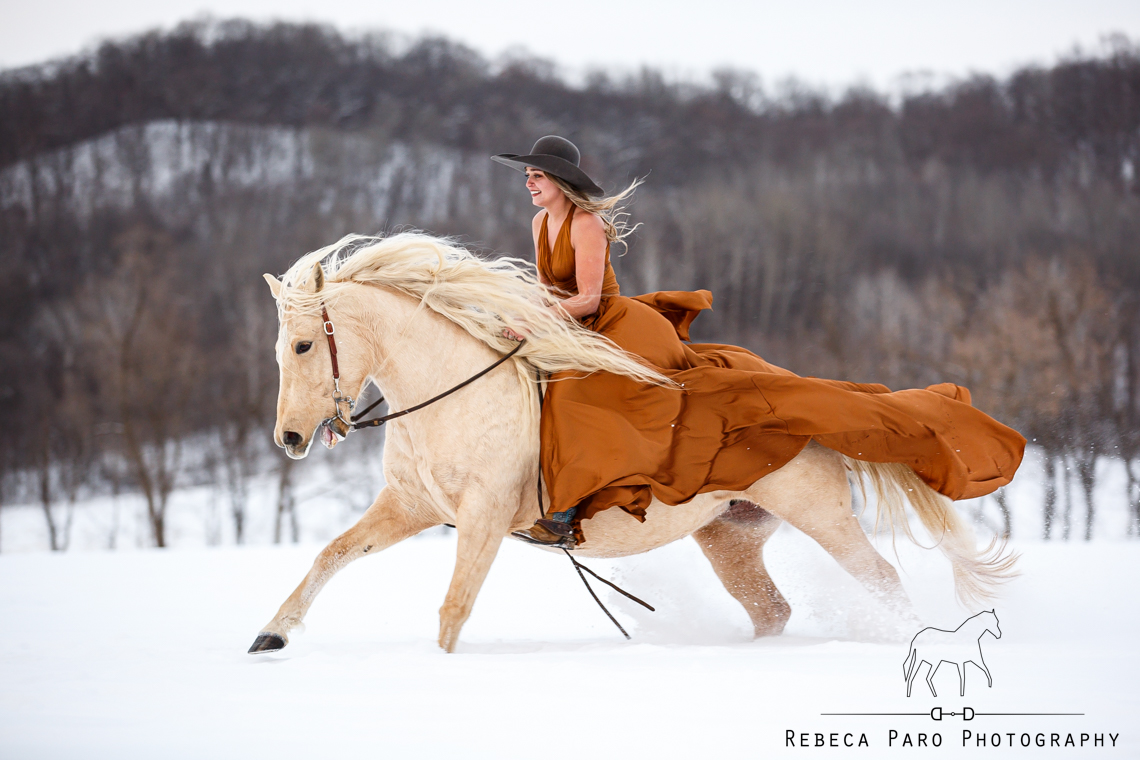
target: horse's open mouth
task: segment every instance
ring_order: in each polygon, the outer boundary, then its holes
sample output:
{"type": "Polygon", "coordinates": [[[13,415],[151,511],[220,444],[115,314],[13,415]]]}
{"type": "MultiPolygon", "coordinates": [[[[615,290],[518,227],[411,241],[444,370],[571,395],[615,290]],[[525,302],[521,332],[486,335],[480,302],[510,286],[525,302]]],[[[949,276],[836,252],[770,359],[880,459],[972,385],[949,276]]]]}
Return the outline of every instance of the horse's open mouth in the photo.
{"type": "Polygon", "coordinates": [[[330,425],[331,420],[326,420],[318,427],[318,433],[320,441],[327,449],[332,449],[339,443],[340,439],[332,429],[330,425]]]}
{"type": "Polygon", "coordinates": [[[328,449],[332,449],[338,443],[346,437],[346,433],[341,433],[340,428],[345,427],[343,422],[341,422],[336,418],[330,418],[323,421],[318,428],[318,433],[321,443],[328,449]]]}

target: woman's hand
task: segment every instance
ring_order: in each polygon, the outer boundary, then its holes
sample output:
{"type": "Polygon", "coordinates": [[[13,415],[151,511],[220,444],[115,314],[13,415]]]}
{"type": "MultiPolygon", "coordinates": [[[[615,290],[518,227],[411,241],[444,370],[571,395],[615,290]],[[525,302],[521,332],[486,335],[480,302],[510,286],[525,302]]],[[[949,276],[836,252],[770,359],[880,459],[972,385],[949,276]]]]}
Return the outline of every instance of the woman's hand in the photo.
{"type": "Polygon", "coordinates": [[[502,336],[508,339],[516,341],[521,342],[526,339],[524,335],[513,330],[509,328],[504,328],[502,332],[502,336]]]}

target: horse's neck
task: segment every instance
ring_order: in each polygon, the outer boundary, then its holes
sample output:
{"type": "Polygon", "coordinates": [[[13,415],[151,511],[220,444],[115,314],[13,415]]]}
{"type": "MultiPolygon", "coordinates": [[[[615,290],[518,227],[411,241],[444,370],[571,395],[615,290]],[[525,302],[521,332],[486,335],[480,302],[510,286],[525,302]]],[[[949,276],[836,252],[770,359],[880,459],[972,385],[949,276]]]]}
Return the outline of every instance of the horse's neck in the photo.
{"type": "Polygon", "coordinates": [[[985,616],[979,616],[969,619],[963,623],[959,630],[964,632],[968,632],[976,638],[979,638],[990,628],[988,620],[985,616]]]}
{"type": "Polygon", "coordinates": [[[381,389],[390,402],[393,409],[400,409],[422,401],[453,386],[472,374],[486,350],[485,346],[426,306],[421,308],[418,300],[404,294],[382,288],[361,286],[357,294],[357,322],[362,338],[370,343],[369,376],[381,389]]]}

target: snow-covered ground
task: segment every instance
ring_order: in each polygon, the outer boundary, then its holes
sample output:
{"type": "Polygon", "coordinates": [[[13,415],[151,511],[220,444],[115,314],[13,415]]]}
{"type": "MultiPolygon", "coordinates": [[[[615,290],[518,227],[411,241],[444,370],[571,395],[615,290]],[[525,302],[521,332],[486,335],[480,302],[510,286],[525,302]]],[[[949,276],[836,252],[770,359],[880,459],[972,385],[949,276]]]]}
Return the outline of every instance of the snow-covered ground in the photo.
{"type": "MultiPolygon", "coordinates": [[[[995,604],[1004,637],[982,639],[994,684],[970,665],[965,698],[957,696],[954,670],[945,666],[934,680],[943,696],[935,700],[920,681],[908,700],[901,671],[909,636],[886,623],[875,603],[813,543],[785,525],[769,543],[768,565],[795,610],[784,636],[753,642],[746,616],[719,584],[690,539],[637,558],[591,564],[658,606],[658,613],[640,612],[612,593],[603,596],[635,635],[626,643],[591,601],[566,560],[508,540],[499,555],[454,655],[436,648],[437,615],[453,566],[455,534],[442,528],[351,565],[326,588],[308,616],[308,629],[279,654],[251,657],[244,651],[307,569],[319,545],[0,555],[0,758],[322,758],[342,755],[408,758],[583,758],[763,757],[855,752],[867,758],[919,751],[935,757],[1140,756],[1140,658],[1135,651],[1140,545],[1120,539],[1073,544],[1021,543],[1021,575],[995,604]],[[937,705],[948,711],[1084,713],[1080,716],[983,716],[933,721],[929,716],[822,716],[834,712],[926,713],[937,705]],[[788,748],[788,731],[842,744],[865,735],[869,747],[848,750],[788,748]],[[938,733],[942,747],[914,750],[904,744],[908,731],[912,744],[938,733]],[[1048,748],[1053,735],[1085,746],[1048,748]]],[[[899,543],[904,581],[926,623],[952,629],[969,614],[952,602],[948,569],[938,554],[899,543]]],[[[879,549],[897,564],[887,539],[879,549]]]]}
{"type": "MultiPolygon", "coordinates": [[[[183,487],[171,497],[168,551],[152,550],[138,496],[94,497],[77,505],[69,552],[48,554],[43,516],[36,505],[5,505],[0,520],[0,758],[323,758],[349,750],[380,757],[595,758],[762,757],[845,751],[798,744],[866,740],[870,747],[848,749],[870,758],[917,750],[938,757],[1037,755],[1140,757],[1140,658],[1133,643],[1140,618],[1140,541],[1128,538],[1122,466],[1105,459],[1098,482],[1098,518],[1093,542],[1080,541],[1085,509],[1074,487],[1073,542],[1040,541],[1041,467],[1033,450],[1008,494],[1022,575],[994,602],[1004,636],[981,640],[995,683],[987,689],[982,672],[969,665],[966,698],[957,696],[955,670],[945,665],[934,680],[942,697],[933,698],[920,678],[908,700],[901,668],[914,630],[893,620],[813,542],[784,525],[766,548],[768,566],[795,611],[783,636],[753,642],[744,611],[728,596],[691,539],[633,559],[587,563],[658,607],[652,614],[603,589],[602,596],[635,637],[626,643],[593,603],[565,558],[506,541],[453,656],[436,648],[437,616],[454,564],[455,532],[441,527],[347,568],[326,588],[308,616],[308,629],[279,654],[251,657],[244,651],[302,577],[322,545],[354,521],[381,486],[377,450],[339,449],[299,464],[296,492],[302,544],[271,546],[278,481],[268,474],[251,487],[246,547],[234,547],[226,493],[207,487],[183,487]],[[934,720],[927,716],[825,716],[820,713],[926,713],[939,706],[948,712],[970,707],[979,713],[1085,713],[1073,716],[983,716],[934,720]]],[[[948,565],[940,555],[899,540],[897,557],[883,535],[878,549],[897,566],[925,624],[952,630],[972,612],[954,603],[948,565]]],[[[980,519],[979,533],[997,524],[995,504],[989,499],[959,506],[980,519]]]]}

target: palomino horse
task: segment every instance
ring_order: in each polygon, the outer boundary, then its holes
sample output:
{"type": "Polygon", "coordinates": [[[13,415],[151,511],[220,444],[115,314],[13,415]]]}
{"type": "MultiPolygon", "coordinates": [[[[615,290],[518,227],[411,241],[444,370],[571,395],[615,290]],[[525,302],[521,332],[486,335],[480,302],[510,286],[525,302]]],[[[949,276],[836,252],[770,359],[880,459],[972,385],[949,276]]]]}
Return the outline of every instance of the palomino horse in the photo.
{"type": "MultiPolygon", "coordinates": [[[[539,395],[533,372],[609,371],[668,386],[670,382],[576,322],[555,316],[545,291],[523,263],[507,259],[487,261],[441,239],[419,234],[403,234],[381,239],[352,237],[300,258],[279,281],[266,274],[279,308],[280,327],[276,348],[281,374],[275,440],[292,458],[304,458],[315,437],[331,448],[339,440],[327,423],[343,417],[369,381],[381,389],[394,410],[408,409],[464,381],[518,345],[502,336],[505,326],[528,335],[517,356],[464,389],[388,425],[383,464],[387,484],[358,522],[319,553],[310,572],[264,628],[250,652],[271,651],[284,647],[321,588],[345,565],[439,524],[456,525],[458,542],[455,570],[440,613],[439,645],[451,653],[503,539],[538,518],[539,395]],[[335,331],[340,377],[334,380],[328,331],[335,331]]],[[[896,571],[872,547],[852,511],[848,472],[868,477],[880,495],[880,516],[907,532],[904,493],[953,566],[957,590],[966,600],[981,597],[1007,574],[1012,560],[976,551],[971,533],[946,498],[929,489],[907,466],[854,461],[813,443],[785,466],[742,491],[711,491],[675,507],[654,501],[643,524],[618,508],[604,511],[583,524],[585,540],[577,556],[616,557],[646,552],[692,534],[728,591],[749,613],[757,636],[781,633],[791,610],[765,569],[761,550],[782,520],[811,536],[876,597],[894,610],[905,613],[910,607],[896,571]]]]}
{"type": "Polygon", "coordinates": [[[1001,632],[995,609],[979,613],[968,619],[953,631],[931,628],[925,628],[912,639],[908,656],[904,663],[904,674],[907,684],[907,697],[911,696],[913,681],[924,663],[928,665],[929,671],[926,680],[933,696],[937,696],[933,682],[933,677],[943,662],[953,664],[957,669],[960,685],[960,696],[965,696],[965,665],[971,661],[985,673],[988,686],[992,687],[992,677],[982,655],[981,638],[987,632],[1000,640],[1001,632]]]}

